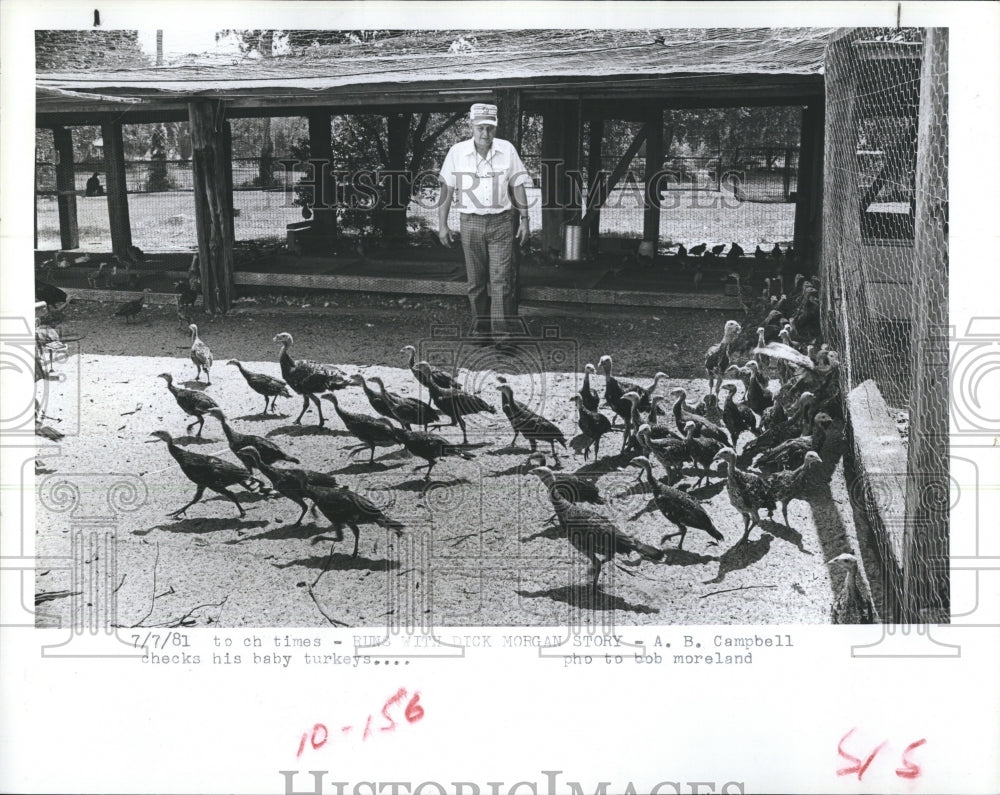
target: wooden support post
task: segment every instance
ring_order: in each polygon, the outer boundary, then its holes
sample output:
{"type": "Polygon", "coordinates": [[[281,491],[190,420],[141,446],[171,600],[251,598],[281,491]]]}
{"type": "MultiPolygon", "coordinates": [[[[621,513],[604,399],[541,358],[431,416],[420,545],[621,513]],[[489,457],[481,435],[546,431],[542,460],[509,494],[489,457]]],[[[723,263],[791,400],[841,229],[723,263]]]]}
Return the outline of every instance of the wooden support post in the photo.
{"type": "Polygon", "coordinates": [[[581,107],[578,101],[551,102],[543,116],[542,147],[542,228],[543,256],[557,256],[561,248],[562,224],[571,218],[580,216],[581,197],[579,188],[582,182],[579,178],[581,154],[581,107]],[[570,171],[578,174],[577,183],[569,176],[570,171]]]}
{"type": "Polygon", "coordinates": [[[308,115],[309,142],[310,159],[323,160],[327,165],[323,170],[323,175],[319,174],[314,175],[317,181],[323,176],[322,200],[326,207],[313,206],[313,224],[316,235],[324,239],[333,239],[337,232],[336,219],[337,187],[331,174],[332,148],[331,113],[326,110],[315,110],[308,115]]]}
{"type": "Polygon", "coordinates": [[[563,193],[562,202],[567,218],[578,218],[582,216],[582,124],[581,101],[566,102],[566,115],[563,130],[563,145],[565,168],[565,173],[559,187],[563,193]],[[576,175],[575,179],[570,177],[571,172],[576,175]]]}
{"type": "Polygon", "coordinates": [[[650,110],[646,123],[647,131],[644,184],[645,188],[643,228],[643,241],[653,243],[654,257],[659,238],[660,220],[660,198],[659,177],[664,160],[663,143],[663,106],[656,105],[650,110]]]}
{"type": "Polygon", "coordinates": [[[917,198],[913,260],[913,386],[910,397],[911,423],[908,455],[904,543],[903,592],[907,623],[948,623],[950,613],[949,548],[949,512],[951,488],[949,470],[949,434],[948,223],[948,29],[924,28],[915,190],[917,198]]]}
{"type": "MultiPolygon", "coordinates": [[[[381,229],[383,237],[388,239],[405,240],[407,232],[406,218],[412,183],[407,177],[391,180],[383,188],[383,202],[381,218],[381,229]],[[399,191],[394,197],[391,191],[399,191]]],[[[387,117],[387,147],[388,167],[392,172],[404,173],[406,168],[407,143],[412,120],[412,113],[389,113],[387,117]]]]}
{"type": "Polygon", "coordinates": [[[235,241],[235,221],[234,202],[232,158],[232,129],[231,124],[227,119],[223,124],[223,154],[225,165],[224,173],[226,194],[228,198],[229,216],[230,235],[233,241],[235,241]]]}
{"type": "Polygon", "coordinates": [[[543,114],[542,140],[541,144],[542,250],[543,257],[558,257],[561,247],[561,227],[564,217],[563,210],[559,203],[559,184],[564,170],[562,146],[566,121],[564,103],[552,101],[543,114]]]}
{"type": "Polygon", "coordinates": [[[809,104],[803,109],[800,136],[794,229],[794,248],[799,266],[806,272],[814,272],[821,224],[822,190],[821,175],[822,171],[823,143],[824,108],[821,102],[809,104]]]}
{"type": "Polygon", "coordinates": [[[56,159],[56,174],[57,202],[60,232],[60,244],[62,249],[75,249],[79,247],[79,234],[77,212],[73,146],[71,129],[56,126],[53,130],[56,159]]]}
{"type": "Polygon", "coordinates": [[[590,250],[591,254],[595,254],[599,248],[600,208],[597,204],[596,199],[597,175],[601,173],[603,168],[603,149],[604,119],[600,117],[590,119],[589,126],[587,175],[587,192],[586,213],[591,219],[588,226],[590,250]]]}
{"type": "Polygon", "coordinates": [[[207,312],[227,312],[231,305],[233,282],[233,226],[231,216],[231,199],[227,194],[226,170],[231,166],[225,159],[225,146],[223,130],[223,107],[221,103],[209,101],[188,102],[189,120],[193,150],[192,159],[197,232],[204,304],[207,312]]]}
{"type": "Polygon", "coordinates": [[[128,200],[124,148],[121,122],[108,122],[101,125],[106,176],[107,180],[107,196],[112,252],[120,258],[127,259],[132,241],[128,200]]]}

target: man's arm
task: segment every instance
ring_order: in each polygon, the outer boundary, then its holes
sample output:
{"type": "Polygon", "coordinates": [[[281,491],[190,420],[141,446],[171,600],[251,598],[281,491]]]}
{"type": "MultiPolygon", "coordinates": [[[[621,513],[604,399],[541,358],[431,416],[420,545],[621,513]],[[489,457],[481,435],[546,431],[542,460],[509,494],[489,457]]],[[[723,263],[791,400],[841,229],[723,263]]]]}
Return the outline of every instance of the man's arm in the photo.
{"type": "Polygon", "coordinates": [[[439,228],[439,240],[445,247],[450,247],[454,239],[454,234],[448,225],[448,218],[453,199],[453,190],[443,180],[439,182],[441,191],[438,210],[439,228]]]}
{"type": "Polygon", "coordinates": [[[530,234],[529,223],[528,206],[525,186],[522,184],[513,186],[512,191],[514,208],[520,215],[520,223],[518,229],[517,236],[521,245],[526,245],[530,234]]]}

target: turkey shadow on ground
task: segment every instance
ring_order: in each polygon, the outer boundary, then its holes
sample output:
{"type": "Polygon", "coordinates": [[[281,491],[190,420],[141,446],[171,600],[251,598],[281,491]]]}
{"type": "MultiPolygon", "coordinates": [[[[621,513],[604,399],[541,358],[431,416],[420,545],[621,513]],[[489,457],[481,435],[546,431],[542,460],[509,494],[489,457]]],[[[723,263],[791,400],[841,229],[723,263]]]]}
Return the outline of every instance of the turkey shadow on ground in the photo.
{"type": "Polygon", "coordinates": [[[273,429],[264,435],[268,438],[281,435],[294,437],[303,436],[323,435],[334,437],[354,437],[346,430],[330,428],[316,424],[302,425],[293,423],[273,429]]]}
{"type": "Polygon", "coordinates": [[[726,485],[726,480],[724,479],[715,483],[711,483],[695,488],[690,488],[687,492],[691,497],[700,501],[706,501],[711,499],[722,492],[726,485]]]}
{"type": "Polygon", "coordinates": [[[145,531],[138,530],[132,531],[132,535],[142,536],[147,535],[154,530],[162,530],[168,532],[177,533],[201,534],[229,530],[235,530],[239,532],[258,527],[264,527],[269,523],[265,520],[242,520],[237,517],[230,518],[209,517],[205,518],[192,518],[180,519],[172,523],[156,525],[145,531]]]}
{"type": "Polygon", "coordinates": [[[492,471],[484,475],[485,478],[495,478],[518,475],[528,475],[535,465],[523,463],[521,464],[516,464],[503,470],[492,471]]]}
{"type": "Polygon", "coordinates": [[[485,454],[495,456],[504,456],[519,453],[529,455],[534,452],[528,446],[522,446],[511,443],[500,447],[492,449],[485,454]]]}
{"type": "Polygon", "coordinates": [[[793,545],[801,552],[808,555],[812,555],[812,553],[805,549],[803,543],[803,539],[801,533],[788,525],[772,520],[761,520],[760,525],[762,529],[770,533],[776,537],[793,545]]]}
{"type": "Polygon", "coordinates": [[[558,522],[554,524],[545,526],[530,535],[519,537],[518,540],[522,543],[526,543],[530,541],[542,538],[553,540],[560,540],[566,538],[566,532],[558,522]]]}
{"type": "Polygon", "coordinates": [[[703,584],[714,584],[721,583],[726,575],[734,571],[746,568],[764,558],[770,549],[772,537],[769,533],[763,533],[756,541],[739,541],[719,557],[719,569],[717,575],[714,579],[704,581],[703,584]]]}
{"type": "Polygon", "coordinates": [[[473,482],[463,477],[447,479],[436,479],[432,477],[430,480],[419,478],[402,482],[390,487],[393,490],[398,490],[409,491],[419,493],[424,496],[429,487],[446,487],[470,484],[473,482]]]}
{"type": "Polygon", "coordinates": [[[518,596],[524,598],[546,598],[565,603],[575,608],[601,611],[620,610],[640,614],[657,614],[660,610],[644,605],[630,603],[621,597],[605,592],[598,583],[597,589],[582,585],[563,586],[537,591],[514,590],[518,596]]]}
{"type": "Polygon", "coordinates": [[[667,548],[663,550],[664,555],[662,563],[666,565],[682,566],[699,565],[722,560],[720,557],[705,555],[690,551],[676,548],[667,548]]]}
{"type": "Polygon", "coordinates": [[[201,436],[186,435],[184,436],[174,438],[174,442],[179,445],[208,445],[219,444],[224,441],[221,439],[217,439],[201,436]]]}
{"type": "Polygon", "coordinates": [[[489,447],[495,442],[491,441],[479,441],[459,442],[457,441],[452,443],[455,448],[467,451],[477,451],[483,448],[489,447]]]}
{"type": "Polygon", "coordinates": [[[594,475],[598,476],[612,473],[622,468],[627,467],[633,456],[631,453],[624,453],[611,456],[605,456],[601,458],[582,465],[575,470],[574,474],[585,475],[594,475]]]}
{"type": "Polygon", "coordinates": [[[255,541],[300,539],[302,540],[311,539],[330,530],[330,527],[320,527],[314,523],[297,525],[291,524],[272,528],[262,533],[242,538],[229,540],[224,544],[231,545],[237,545],[255,541]]]}
{"type": "Polygon", "coordinates": [[[213,384],[198,381],[200,380],[188,380],[190,381],[185,381],[181,384],[184,388],[199,391],[204,391],[213,384]]]}
{"type": "Polygon", "coordinates": [[[389,471],[403,467],[405,464],[402,462],[390,465],[384,464],[377,460],[372,463],[367,461],[357,462],[348,464],[338,469],[330,470],[329,474],[333,475],[362,474],[374,472],[378,472],[389,471]]]}
{"type": "Polygon", "coordinates": [[[361,555],[354,557],[348,553],[333,552],[320,555],[296,559],[281,564],[275,563],[271,564],[276,568],[281,569],[296,567],[310,568],[325,571],[344,571],[353,570],[379,572],[386,572],[398,569],[400,565],[398,561],[392,561],[384,559],[372,560],[361,555]]]}
{"type": "Polygon", "coordinates": [[[255,422],[280,419],[287,419],[291,415],[284,414],[262,413],[249,414],[233,418],[235,420],[242,421],[255,422]]]}

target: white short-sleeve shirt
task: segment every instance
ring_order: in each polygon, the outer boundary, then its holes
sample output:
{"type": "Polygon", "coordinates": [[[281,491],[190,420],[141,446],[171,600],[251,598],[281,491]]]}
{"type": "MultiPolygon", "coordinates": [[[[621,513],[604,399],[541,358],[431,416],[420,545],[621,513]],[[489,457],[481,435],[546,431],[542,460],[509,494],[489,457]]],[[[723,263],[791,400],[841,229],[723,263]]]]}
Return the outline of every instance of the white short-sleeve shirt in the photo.
{"type": "Polygon", "coordinates": [[[486,215],[503,212],[512,208],[509,188],[519,186],[531,187],[533,182],[515,148],[509,141],[494,138],[490,150],[485,157],[479,155],[472,139],[460,142],[451,147],[440,170],[440,180],[450,188],[455,189],[454,205],[459,212],[486,215]]]}

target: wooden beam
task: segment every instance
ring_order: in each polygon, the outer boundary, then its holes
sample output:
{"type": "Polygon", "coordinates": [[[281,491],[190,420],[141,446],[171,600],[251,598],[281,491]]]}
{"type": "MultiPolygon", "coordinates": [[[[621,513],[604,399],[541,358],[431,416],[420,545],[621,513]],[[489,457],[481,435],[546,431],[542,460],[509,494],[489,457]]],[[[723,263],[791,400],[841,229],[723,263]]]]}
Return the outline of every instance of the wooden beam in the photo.
{"type": "Polygon", "coordinates": [[[56,180],[58,213],[60,232],[60,244],[62,249],[75,249],[79,247],[79,234],[77,214],[74,160],[72,134],[70,129],[62,126],[53,128],[54,143],[56,155],[56,180]]]}
{"type": "Polygon", "coordinates": [[[643,225],[643,240],[654,243],[654,255],[659,238],[660,220],[660,201],[658,179],[664,161],[663,140],[663,107],[655,104],[647,113],[646,127],[647,131],[644,184],[645,190],[643,225]]]}
{"type": "MultiPolygon", "coordinates": [[[[363,108],[380,108],[380,112],[421,111],[433,107],[440,110],[461,108],[499,89],[521,91],[521,109],[542,108],[549,100],[586,99],[614,102],[623,98],[636,103],[658,98],[670,102],[670,107],[716,107],[761,104],[780,105],[803,104],[824,97],[824,75],[632,74],[585,76],[555,76],[482,81],[466,80],[407,83],[356,84],[311,91],[305,97],[301,89],[276,86],[238,86],[229,91],[215,88],[209,98],[199,94],[199,100],[226,100],[233,116],[260,116],[262,111],[272,115],[306,115],[308,108],[350,108],[357,113],[363,108]]],[[[181,120],[192,94],[132,89],[119,92],[144,99],[141,105],[97,99],[91,101],[70,97],[38,96],[36,106],[40,125],[96,123],[70,120],[64,114],[73,113],[92,120],[98,114],[135,123],[181,120]],[[173,117],[161,118],[167,108],[173,117]]],[[[610,111],[605,118],[616,117],[610,111]]]]}
{"type": "Polygon", "coordinates": [[[322,160],[327,164],[327,168],[323,169],[323,175],[314,173],[314,179],[318,182],[322,177],[322,202],[326,207],[313,207],[313,226],[317,235],[325,239],[332,239],[337,234],[336,203],[336,185],[330,173],[332,169],[332,145],[331,113],[327,110],[317,110],[309,112],[308,118],[309,146],[310,159],[322,160]]]}
{"type": "Polygon", "coordinates": [[[192,158],[197,232],[204,304],[207,312],[227,312],[231,306],[233,281],[233,225],[231,215],[231,197],[227,195],[226,171],[231,165],[226,162],[223,128],[224,106],[217,102],[197,101],[189,104],[189,120],[193,150],[192,158]]]}
{"type": "Polygon", "coordinates": [[[129,206],[128,202],[125,157],[121,122],[108,122],[101,125],[107,186],[107,197],[112,249],[113,254],[121,258],[127,258],[132,241],[129,206]]]}

